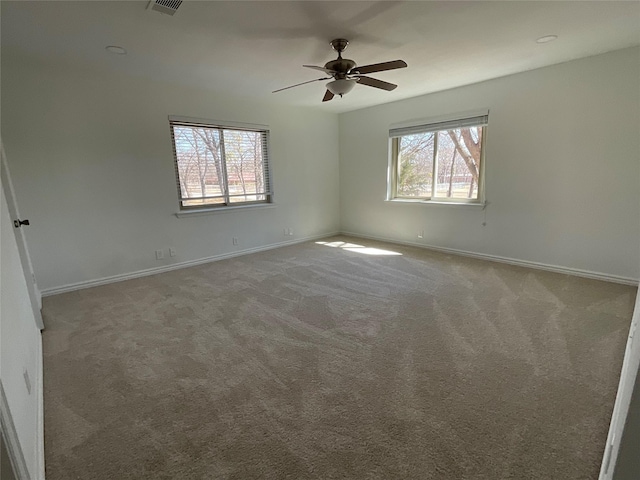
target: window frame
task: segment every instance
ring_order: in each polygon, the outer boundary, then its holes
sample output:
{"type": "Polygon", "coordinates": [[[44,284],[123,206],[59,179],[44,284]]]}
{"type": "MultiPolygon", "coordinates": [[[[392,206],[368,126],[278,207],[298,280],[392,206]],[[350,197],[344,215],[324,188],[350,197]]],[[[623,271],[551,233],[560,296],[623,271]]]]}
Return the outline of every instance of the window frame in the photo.
{"type": "Polygon", "coordinates": [[[268,125],[254,124],[225,121],[224,122],[212,120],[170,115],[168,119],[172,146],[174,169],[178,196],[178,201],[181,213],[192,213],[212,211],[221,211],[270,205],[274,204],[273,183],[270,161],[270,129],[268,125]],[[183,197],[180,181],[180,175],[174,130],[174,126],[219,130],[222,141],[220,146],[222,159],[221,166],[224,183],[224,193],[220,196],[190,197],[183,197]],[[255,195],[261,194],[265,196],[265,200],[231,202],[230,198],[237,196],[244,196],[244,194],[234,195],[229,195],[229,183],[227,171],[228,166],[225,152],[223,130],[246,131],[261,134],[262,152],[263,179],[265,187],[263,192],[256,192],[255,195]],[[205,200],[211,198],[223,198],[223,202],[197,205],[184,205],[184,201],[195,200],[205,200]]]}
{"type": "Polygon", "coordinates": [[[453,116],[442,117],[391,126],[389,130],[389,142],[387,186],[387,201],[434,204],[469,205],[485,205],[485,157],[489,110],[479,112],[470,112],[453,116]],[[478,127],[482,127],[480,165],[478,176],[478,191],[477,198],[460,198],[440,197],[434,196],[437,188],[438,148],[438,134],[444,131],[462,128],[478,127]],[[399,139],[404,136],[421,133],[434,133],[434,154],[432,170],[431,196],[398,196],[398,171],[399,139]],[[478,119],[477,123],[470,123],[468,121],[478,119]],[[450,127],[456,124],[464,126],[450,127]],[[443,128],[449,124],[450,128],[443,128]],[[401,134],[404,130],[408,133],[401,134]]]}

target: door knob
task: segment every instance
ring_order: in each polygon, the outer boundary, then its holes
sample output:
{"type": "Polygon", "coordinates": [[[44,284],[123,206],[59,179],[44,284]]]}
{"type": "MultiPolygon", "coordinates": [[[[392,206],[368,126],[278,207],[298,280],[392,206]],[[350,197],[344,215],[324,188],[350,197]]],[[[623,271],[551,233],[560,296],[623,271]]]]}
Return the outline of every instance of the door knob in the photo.
{"type": "Polygon", "coordinates": [[[30,224],[29,220],[28,219],[22,220],[16,219],[18,220],[14,220],[14,224],[15,228],[19,228],[23,225],[29,226],[30,224]]]}

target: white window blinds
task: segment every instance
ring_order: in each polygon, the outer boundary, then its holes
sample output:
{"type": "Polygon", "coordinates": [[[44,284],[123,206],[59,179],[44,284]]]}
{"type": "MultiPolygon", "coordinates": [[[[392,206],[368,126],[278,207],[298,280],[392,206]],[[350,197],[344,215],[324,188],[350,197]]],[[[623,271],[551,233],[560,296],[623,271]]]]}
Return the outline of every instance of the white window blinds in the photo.
{"type": "Polygon", "coordinates": [[[182,208],[213,207],[221,207],[233,204],[270,202],[272,193],[268,159],[268,145],[269,131],[267,126],[230,123],[219,124],[215,122],[177,117],[169,117],[175,160],[176,178],[182,208]]]}
{"type": "Polygon", "coordinates": [[[448,130],[453,130],[463,128],[467,128],[475,126],[484,126],[488,124],[488,112],[485,114],[467,116],[460,118],[430,122],[426,120],[424,123],[418,122],[415,124],[396,126],[392,126],[389,131],[389,137],[392,138],[408,135],[448,130]]]}

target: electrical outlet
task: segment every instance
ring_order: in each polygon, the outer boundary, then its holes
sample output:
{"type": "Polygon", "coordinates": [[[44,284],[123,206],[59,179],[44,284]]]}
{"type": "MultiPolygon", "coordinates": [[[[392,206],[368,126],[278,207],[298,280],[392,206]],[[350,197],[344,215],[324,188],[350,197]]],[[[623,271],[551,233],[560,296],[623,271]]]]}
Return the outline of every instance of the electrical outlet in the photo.
{"type": "Polygon", "coordinates": [[[32,390],[29,374],[27,369],[24,369],[23,374],[24,379],[28,393],[29,394],[31,394],[31,388],[32,390]]]}
{"type": "Polygon", "coordinates": [[[237,237],[233,237],[232,240],[233,245],[238,245],[238,239],[237,237]]]}
{"type": "Polygon", "coordinates": [[[289,228],[288,230],[288,234],[289,236],[293,236],[293,234],[294,234],[292,229],[289,228]]]}
{"type": "Polygon", "coordinates": [[[157,250],[155,251],[156,259],[159,260],[160,260],[164,258],[164,254],[163,250],[157,250]]]}
{"type": "Polygon", "coordinates": [[[175,257],[176,255],[176,249],[172,247],[169,248],[169,253],[170,257],[175,257]]]}
{"type": "Polygon", "coordinates": [[[419,239],[423,239],[424,237],[424,230],[420,231],[417,235],[418,240],[419,239]]]}

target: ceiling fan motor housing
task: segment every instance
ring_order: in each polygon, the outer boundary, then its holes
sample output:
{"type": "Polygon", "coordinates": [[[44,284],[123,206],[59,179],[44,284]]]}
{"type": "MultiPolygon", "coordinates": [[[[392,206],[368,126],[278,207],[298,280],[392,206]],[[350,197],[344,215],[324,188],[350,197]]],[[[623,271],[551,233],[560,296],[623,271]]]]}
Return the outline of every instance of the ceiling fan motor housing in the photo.
{"type": "Polygon", "coordinates": [[[338,59],[327,62],[324,67],[329,70],[336,72],[333,78],[345,78],[349,71],[356,66],[356,62],[352,60],[348,59],[338,58],[338,59]]]}

